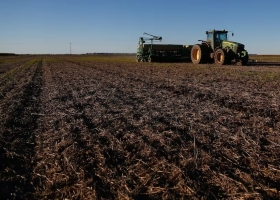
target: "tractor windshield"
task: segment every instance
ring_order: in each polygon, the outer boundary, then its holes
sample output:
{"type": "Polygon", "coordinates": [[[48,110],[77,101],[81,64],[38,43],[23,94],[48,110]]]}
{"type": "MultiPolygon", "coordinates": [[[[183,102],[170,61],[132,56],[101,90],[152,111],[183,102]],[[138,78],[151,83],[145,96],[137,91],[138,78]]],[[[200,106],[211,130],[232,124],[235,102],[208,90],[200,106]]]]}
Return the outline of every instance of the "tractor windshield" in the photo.
{"type": "Polygon", "coordinates": [[[215,39],[225,41],[223,40],[227,40],[227,33],[217,32],[215,35],[215,39]]]}

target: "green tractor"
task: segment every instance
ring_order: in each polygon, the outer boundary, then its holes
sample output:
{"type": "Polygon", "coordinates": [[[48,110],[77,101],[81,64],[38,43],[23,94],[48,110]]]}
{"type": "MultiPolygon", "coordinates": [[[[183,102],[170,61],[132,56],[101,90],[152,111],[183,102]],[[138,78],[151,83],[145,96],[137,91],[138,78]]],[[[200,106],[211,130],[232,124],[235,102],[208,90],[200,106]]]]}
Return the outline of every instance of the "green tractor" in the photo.
{"type": "MultiPolygon", "coordinates": [[[[202,40],[197,40],[202,42],[201,44],[197,44],[192,47],[191,52],[191,59],[194,64],[210,63],[214,62],[219,65],[231,64],[232,61],[239,65],[247,65],[249,57],[248,52],[244,49],[245,45],[236,42],[228,41],[228,36],[227,38],[228,31],[224,30],[213,30],[209,31],[206,31],[207,39],[206,41],[202,40]]],[[[233,37],[233,32],[232,35],[233,37]]]]}

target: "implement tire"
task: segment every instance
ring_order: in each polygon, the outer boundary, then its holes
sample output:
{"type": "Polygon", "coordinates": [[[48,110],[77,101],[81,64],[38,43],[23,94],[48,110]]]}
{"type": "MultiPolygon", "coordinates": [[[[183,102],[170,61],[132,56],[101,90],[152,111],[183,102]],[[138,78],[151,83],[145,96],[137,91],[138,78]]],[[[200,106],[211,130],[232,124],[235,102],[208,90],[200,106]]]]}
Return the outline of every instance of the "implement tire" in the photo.
{"type": "Polygon", "coordinates": [[[227,64],[226,60],[227,61],[226,55],[227,55],[225,51],[222,49],[218,49],[215,51],[214,60],[215,60],[215,64],[219,65],[223,65],[227,64]]]}
{"type": "Polygon", "coordinates": [[[195,64],[199,64],[206,63],[208,59],[209,55],[208,54],[208,47],[206,45],[202,45],[196,44],[198,45],[194,45],[191,50],[191,59],[194,65],[195,64]]]}

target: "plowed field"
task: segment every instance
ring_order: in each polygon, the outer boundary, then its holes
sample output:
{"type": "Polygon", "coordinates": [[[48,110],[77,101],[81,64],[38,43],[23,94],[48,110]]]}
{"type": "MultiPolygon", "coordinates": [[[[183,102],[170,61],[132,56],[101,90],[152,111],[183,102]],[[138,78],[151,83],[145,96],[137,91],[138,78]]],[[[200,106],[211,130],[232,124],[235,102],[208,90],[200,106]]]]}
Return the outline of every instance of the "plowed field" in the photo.
{"type": "Polygon", "coordinates": [[[135,63],[131,57],[69,56],[48,56],[22,57],[11,58],[7,57],[0,58],[0,199],[280,199],[280,67],[275,65],[235,66],[195,65],[188,63],[135,63]]]}

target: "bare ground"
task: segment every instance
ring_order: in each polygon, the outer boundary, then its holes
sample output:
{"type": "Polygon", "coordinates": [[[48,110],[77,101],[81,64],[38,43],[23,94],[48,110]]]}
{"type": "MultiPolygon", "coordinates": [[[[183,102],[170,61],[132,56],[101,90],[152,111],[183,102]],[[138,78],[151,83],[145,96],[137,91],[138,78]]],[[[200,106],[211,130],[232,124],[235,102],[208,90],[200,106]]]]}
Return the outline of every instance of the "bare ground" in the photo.
{"type": "Polygon", "coordinates": [[[168,64],[121,62],[116,57],[108,60],[77,57],[34,57],[26,59],[18,59],[0,64],[1,77],[0,84],[0,116],[1,120],[0,153],[0,196],[4,199],[279,199],[280,183],[280,136],[280,101],[280,68],[271,66],[251,66],[247,67],[206,65],[196,66],[185,63],[168,64]]]}

